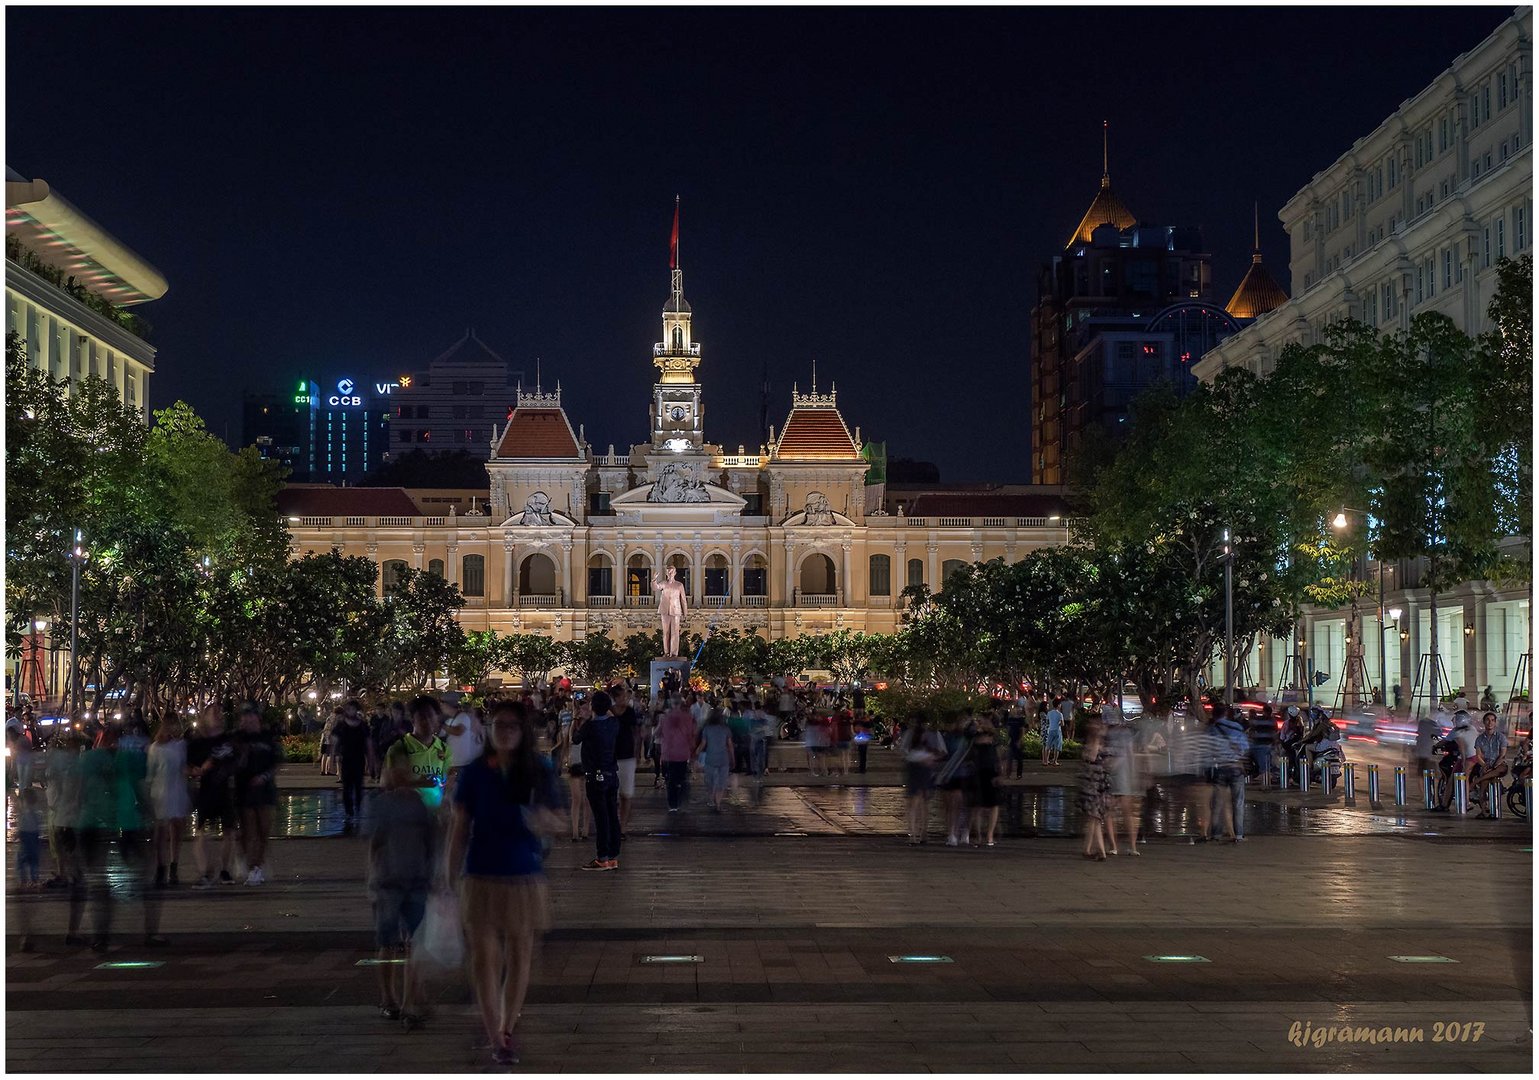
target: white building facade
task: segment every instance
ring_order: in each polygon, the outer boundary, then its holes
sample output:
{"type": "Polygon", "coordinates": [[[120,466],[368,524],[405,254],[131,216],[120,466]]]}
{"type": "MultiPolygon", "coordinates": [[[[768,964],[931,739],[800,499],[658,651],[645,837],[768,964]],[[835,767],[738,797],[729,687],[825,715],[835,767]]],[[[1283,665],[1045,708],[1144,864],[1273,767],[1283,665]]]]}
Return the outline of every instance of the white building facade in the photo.
{"type": "MultiPolygon", "coordinates": [[[[1292,298],[1208,353],[1193,369],[1205,383],[1232,366],[1268,375],[1287,344],[1317,344],[1330,323],[1354,318],[1386,332],[1407,329],[1414,314],[1440,311],[1471,336],[1490,329],[1486,311],[1497,289],[1496,262],[1531,252],[1533,239],[1532,164],[1532,8],[1521,9],[1292,197],[1278,215],[1290,237],[1292,298]]],[[[1434,630],[1432,599],[1418,584],[1424,568],[1413,560],[1384,565],[1382,611],[1376,594],[1353,611],[1309,610],[1304,617],[1300,656],[1307,667],[1327,675],[1317,700],[1349,700],[1362,685],[1379,686],[1382,670],[1391,704],[1397,685],[1407,706],[1417,685],[1426,686],[1434,630]]],[[[1504,703],[1527,663],[1531,639],[1531,600],[1526,588],[1500,588],[1490,582],[1465,582],[1437,599],[1436,632],[1440,687],[1465,688],[1473,702],[1486,685],[1504,703]]],[[[1241,682],[1273,690],[1285,682],[1289,641],[1260,641],[1241,665],[1241,682]]],[[[1368,563],[1368,581],[1380,581],[1380,566],[1368,563]]]]}
{"type": "Polygon", "coordinates": [[[661,339],[650,352],[658,376],[646,407],[651,438],[624,451],[597,452],[565,414],[560,392],[518,391],[512,415],[492,430],[489,507],[470,514],[412,515],[409,499],[393,510],[381,489],[292,490],[288,521],[295,554],[334,548],[378,562],[381,590],[388,590],[403,566],[438,573],[458,584],[467,601],[460,620],[467,629],[541,633],[563,641],[605,630],[617,640],[658,627],[653,585],[671,565],[689,593],[686,632],[733,628],[774,638],[842,629],[892,632],[898,629],[904,586],[922,581],[935,589],[960,564],[1001,557],[1014,562],[1035,548],[1066,543],[1068,530],[1056,514],[1022,516],[1023,502],[998,497],[958,498],[947,517],[888,515],[868,490],[859,428],[852,434],[841,413],[836,392],[794,392],[786,422],[757,453],[707,442],[701,342],[695,339],[681,271],[674,270],[661,339]]]}
{"type": "Polygon", "coordinates": [[[150,377],[154,371],[156,350],[144,338],[143,322],[125,309],[162,297],[168,286],[160,272],[40,180],[28,180],[8,170],[6,217],[6,330],[21,337],[33,365],[59,379],[102,378],[115,387],[123,401],[148,418],[150,377]]]}

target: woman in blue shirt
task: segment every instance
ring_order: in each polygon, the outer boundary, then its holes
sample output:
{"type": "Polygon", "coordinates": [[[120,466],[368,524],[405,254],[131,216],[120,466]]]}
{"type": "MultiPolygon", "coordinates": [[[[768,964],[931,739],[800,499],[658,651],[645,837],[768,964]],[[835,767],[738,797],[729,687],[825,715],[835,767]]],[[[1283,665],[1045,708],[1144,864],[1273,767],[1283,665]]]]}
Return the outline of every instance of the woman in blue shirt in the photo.
{"type": "Polygon", "coordinates": [[[553,835],[562,829],[559,794],[553,770],[538,754],[532,717],[520,703],[508,701],[492,707],[487,754],[463,768],[453,795],[453,820],[446,877],[458,885],[469,956],[470,974],[496,1065],[517,1064],[519,1059],[513,1032],[526,994],[536,934],[549,927],[549,896],[542,863],[541,835],[553,835]]]}

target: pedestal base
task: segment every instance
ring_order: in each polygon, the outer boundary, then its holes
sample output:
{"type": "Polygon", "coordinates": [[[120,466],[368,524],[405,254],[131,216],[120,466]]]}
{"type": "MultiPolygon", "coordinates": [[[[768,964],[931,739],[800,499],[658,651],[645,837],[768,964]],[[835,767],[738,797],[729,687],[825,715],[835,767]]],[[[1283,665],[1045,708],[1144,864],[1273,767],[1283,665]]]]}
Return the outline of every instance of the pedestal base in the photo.
{"type": "Polygon", "coordinates": [[[691,666],[690,659],[682,658],[654,658],[650,664],[649,681],[650,695],[655,702],[663,677],[670,671],[677,671],[681,689],[688,689],[691,666]]]}

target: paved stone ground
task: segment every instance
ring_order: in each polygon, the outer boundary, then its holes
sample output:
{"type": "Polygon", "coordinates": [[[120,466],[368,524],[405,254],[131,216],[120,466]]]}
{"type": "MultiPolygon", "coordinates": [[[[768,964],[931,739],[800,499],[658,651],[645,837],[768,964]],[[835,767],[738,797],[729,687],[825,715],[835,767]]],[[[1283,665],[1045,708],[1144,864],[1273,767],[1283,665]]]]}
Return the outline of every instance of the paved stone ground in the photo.
{"type": "MultiPolygon", "coordinates": [[[[1532,1055],[1532,854],[1527,825],[1386,815],[1273,797],[1252,807],[1252,817],[1280,819],[1242,846],[1183,843],[1178,820],[1138,857],[1086,863],[1075,840],[1023,825],[994,849],[909,848],[893,826],[897,793],[874,781],[863,803],[838,779],[738,791],[728,812],[668,814],[644,783],[620,874],[578,874],[590,846],[558,842],[550,858],[556,925],[541,949],[523,1025],[526,1071],[1255,1071],[1260,1070],[1529,1071],[1532,1055]],[[1292,1045],[1289,1030],[1313,1028],[1420,1028],[1421,1043],[1292,1045]],[[701,955],[700,965],[645,965],[649,954],[701,955]],[[1485,1024],[1454,1041],[1433,1041],[1447,1023],[1485,1024]],[[951,963],[892,964],[891,955],[947,955],[951,963]],[[1444,955],[1457,963],[1403,965],[1391,956],[1444,955]],[[1152,963],[1146,956],[1200,954],[1207,963],[1152,963]]],[[[373,972],[356,964],[371,948],[361,839],[341,836],[275,841],[268,888],[169,892],[163,910],[171,947],[150,953],[125,936],[109,958],[163,960],[160,969],[98,970],[98,955],[62,946],[63,904],[49,894],[8,900],[6,1064],[11,1071],[479,1071],[487,1062],[462,978],[444,972],[430,983],[437,1014],[426,1028],[407,1035],[375,1018],[373,972]],[[20,953],[17,929],[30,923],[38,951],[20,953]]],[[[1029,775],[1031,812],[1066,800],[1029,775]]],[[[128,907],[118,924],[132,930],[139,913],[128,907]]]]}

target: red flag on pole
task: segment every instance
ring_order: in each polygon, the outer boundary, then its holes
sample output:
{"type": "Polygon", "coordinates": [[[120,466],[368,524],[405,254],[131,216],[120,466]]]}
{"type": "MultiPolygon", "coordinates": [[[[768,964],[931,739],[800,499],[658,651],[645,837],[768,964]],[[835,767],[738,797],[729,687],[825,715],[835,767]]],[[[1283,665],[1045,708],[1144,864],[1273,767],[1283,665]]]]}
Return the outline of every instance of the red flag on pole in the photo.
{"type": "Polygon", "coordinates": [[[675,215],[673,219],[670,243],[670,269],[678,269],[679,223],[679,199],[676,195],[675,215]]]}

